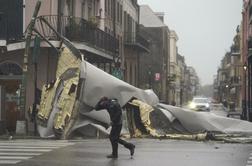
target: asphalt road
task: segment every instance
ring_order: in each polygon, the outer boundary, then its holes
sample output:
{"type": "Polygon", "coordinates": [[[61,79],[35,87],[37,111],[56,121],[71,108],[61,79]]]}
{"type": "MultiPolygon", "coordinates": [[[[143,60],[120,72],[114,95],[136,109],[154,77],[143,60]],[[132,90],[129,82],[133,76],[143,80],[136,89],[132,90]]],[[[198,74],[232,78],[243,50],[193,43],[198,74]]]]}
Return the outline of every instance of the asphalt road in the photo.
{"type": "Polygon", "coordinates": [[[165,165],[174,166],[249,166],[252,161],[252,145],[248,144],[228,144],[213,142],[200,142],[188,141],[168,140],[146,139],[139,139],[129,140],[136,145],[136,152],[133,158],[130,158],[129,151],[121,146],[119,146],[119,159],[107,159],[106,155],[110,153],[110,144],[108,139],[93,140],[85,140],[65,142],[52,140],[24,140],[4,141],[0,141],[0,165],[12,165],[14,164],[20,166],[167,166],[165,165]],[[12,164],[9,163],[13,160],[12,164]]]}
{"type": "Polygon", "coordinates": [[[227,117],[227,111],[221,110],[210,110],[210,113],[217,114],[215,115],[227,117]]]}

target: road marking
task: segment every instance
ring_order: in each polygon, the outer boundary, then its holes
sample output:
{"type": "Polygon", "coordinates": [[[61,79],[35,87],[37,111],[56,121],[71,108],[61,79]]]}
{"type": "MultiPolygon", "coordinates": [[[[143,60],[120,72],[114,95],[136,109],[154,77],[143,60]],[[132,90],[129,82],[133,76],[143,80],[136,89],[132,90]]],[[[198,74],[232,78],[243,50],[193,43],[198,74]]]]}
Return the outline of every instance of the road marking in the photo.
{"type": "Polygon", "coordinates": [[[9,149],[14,148],[18,148],[23,149],[21,148],[26,149],[38,149],[36,148],[45,149],[56,149],[59,147],[53,146],[55,147],[44,146],[46,147],[40,146],[16,146],[10,145],[12,146],[7,145],[9,146],[5,146],[1,145],[3,146],[0,145],[0,148],[11,148],[9,149]]]}
{"type": "Polygon", "coordinates": [[[7,153],[3,152],[0,152],[0,156],[35,156],[43,154],[41,153],[34,153],[24,152],[26,153],[18,152],[14,152],[16,153],[12,152],[5,152],[7,153]]]}
{"type": "Polygon", "coordinates": [[[0,148],[0,151],[3,152],[8,152],[12,151],[19,152],[49,152],[52,150],[50,149],[21,149],[9,148],[11,149],[5,148],[0,148]]]}
{"type": "Polygon", "coordinates": [[[20,160],[0,160],[0,164],[16,164],[22,161],[20,160]]]}
{"type": "Polygon", "coordinates": [[[5,160],[12,159],[16,159],[23,160],[32,158],[32,156],[28,157],[20,156],[0,156],[0,160],[3,160],[1,159],[5,160]]]}
{"type": "Polygon", "coordinates": [[[36,156],[38,156],[56,149],[64,147],[75,144],[76,143],[64,141],[54,141],[34,140],[24,140],[20,141],[18,140],[16,141],[0,141],[0,165],[3,164],[7,165],[8,164],[16,164],[25,160],[31,159],[32,158],[36,156]]]}

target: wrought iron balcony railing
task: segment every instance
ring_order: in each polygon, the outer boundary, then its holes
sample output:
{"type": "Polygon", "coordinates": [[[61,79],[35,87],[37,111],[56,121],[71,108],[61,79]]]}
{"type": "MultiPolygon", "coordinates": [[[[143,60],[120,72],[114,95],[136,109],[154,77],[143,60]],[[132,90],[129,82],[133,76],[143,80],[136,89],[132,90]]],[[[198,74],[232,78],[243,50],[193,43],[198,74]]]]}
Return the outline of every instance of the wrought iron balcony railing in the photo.
{"type": "Polygon", "coordinates": [[[238,76],[232,76],[230,79],[230,84],[233,86],[240,86],[241,84],[241,78],[238,76]]]}
{"type": "Polygon", "coordinates": [[[248,42],[248,49],[252,49],[252,37],[249,37],[248,42]]]}
{"type": "Polygon", "coordinates": [[[142,49],[146,51],[149,51],[149,42],[137,33],[135,32],[125,32],[124,35],[124,42],[126,45],[130,45],[137,46],[142,49]]]}
{"type": "MultiPolygon", "coordinates": [[[[97,24],[91,21],[84,20],[83,18],[72,17],[66,16],[52,15],[48,15],[50,16],[39,16],[41,17],[47,21],[56,31],[67,38],[71,41],[82,42],[84,42],[91,47],[93,47],[103,51],[108,52],[115,54],[118,52],[119,46],[119,42],[116,38],[105,32],[97,28],[97,24]]],[[[36,26],[37,30],[45,37],[50,40],[57,40],[57,37],[49,27],[41,21],[37,21],[36,26]]]]}

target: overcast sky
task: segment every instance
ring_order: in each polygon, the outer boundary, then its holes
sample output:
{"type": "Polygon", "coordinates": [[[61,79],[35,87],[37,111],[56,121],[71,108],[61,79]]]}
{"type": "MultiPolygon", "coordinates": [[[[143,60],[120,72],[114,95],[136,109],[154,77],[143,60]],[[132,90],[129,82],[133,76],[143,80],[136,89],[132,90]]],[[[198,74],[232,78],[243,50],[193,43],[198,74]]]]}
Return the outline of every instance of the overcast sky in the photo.
{"type": "Polygon", "coordinates": [[[225,53],[230,50],[230,47],[233,42],[233,38],[236,33],[236,27],[241,24],[242,14],[241,16],[242,8],[242,0],[138,0],[139,4],[146,4],[150,6],[154,12],[165,12],[165,24],[171,29],[175,30],[179,37],[178,46],[178,50],[181,55],[185,57],[186,64],[194,67],[200,79],[202,85],[213,83],[213,76],[217,74],[217,69],[220,65],[220,62],[225,53]]]}

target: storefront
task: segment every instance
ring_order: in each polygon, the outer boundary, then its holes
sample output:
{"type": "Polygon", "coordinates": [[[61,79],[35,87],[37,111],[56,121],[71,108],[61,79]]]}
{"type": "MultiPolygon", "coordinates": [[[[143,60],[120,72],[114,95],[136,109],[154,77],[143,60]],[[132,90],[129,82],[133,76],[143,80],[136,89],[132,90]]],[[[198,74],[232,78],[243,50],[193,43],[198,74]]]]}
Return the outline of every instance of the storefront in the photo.
{"type": "Polygon", "coordinates": [[[9,61],[5,61],[5,62],[0,63],[0,93],[1,98],[0,113],[0,119],[1,125],[0,134],[7,132],[10,133],[14,133],[16,129],[16,124],[17,120],[25,119],[22,116],[22,114],[19,107],[20,99],[20,88],[22,76],[22,68],[17,64],[13,62],[9,61]]]}

